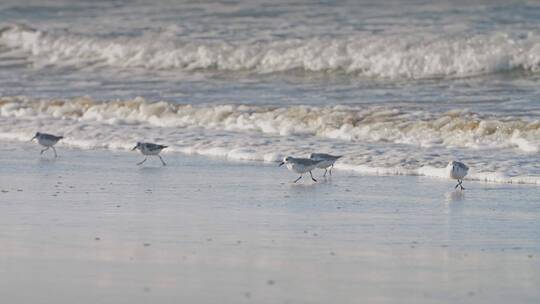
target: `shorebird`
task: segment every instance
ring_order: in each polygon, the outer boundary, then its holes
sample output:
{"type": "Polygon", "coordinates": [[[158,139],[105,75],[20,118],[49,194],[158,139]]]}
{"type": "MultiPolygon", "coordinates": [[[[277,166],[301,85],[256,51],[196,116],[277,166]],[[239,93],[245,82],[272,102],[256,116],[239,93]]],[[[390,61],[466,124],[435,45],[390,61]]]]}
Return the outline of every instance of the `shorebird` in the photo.
{"type": "Polygon", "coordinates": [[[150,143],[137,142],[137,144],[133,149],[132,147],[132,151],[138,149],[139,149],[142,154],[145,155],[145,159],[136,165],[140,165],[146,161],[148,155],[154,155],[158,157],[161,161],[164,167],[166,164],[162,158],[159,154],[164,148],[167,148],[167,146],[150,143]]]}
{"type": "Polygon", "coordinates": [[[334,164],[338,159],[342,157],[343,156],[338,156],[322,153],[311,153],[309,159],[317,161],[321,161],[317,164],[317,168],[324,169],[325,169],[325,172],[323,176],[324,178],[329,170],[330,174],[331,176],[332,174],[332,169],[334,165],[334,164]]]}
{"type": "Polygon", "coordinates": [[[38,143],[43,146],[47,148],[41,150],[40,155],[42,154],[50,148],[52,148],[54,152],[55,158],[57,157],[57,153],[54,147],[54,146],[59,140],[63,138],[63,136],[57,136],[45,133],[43,133],[37,132],[33,138],[29,141],[32,141],[37,138],[38,143]]]}
{"type": "Polygon", "coordinates": [[[311,171],[316,168],[320,161],[304,158],[298,158],[287,156],[282,161],[279,166],[286,165],[289,170],[300,174],[300,177],[293,182],[295,183],[302,178],[304,173],[309,172],[312,180],[318,182],[313,176],[311,171]]]}
{"type": "Polygon", "coordinates": [[[456,179],[458,183],[455,187],[456,190],[459,186],[461,190],[465,189],[462,184],[463,180],[463,179],[468,173],[469,167],[462,163],[457,161],[450,161],[447,167],[449,170],[449,174],[451,179],[456,179]]]}

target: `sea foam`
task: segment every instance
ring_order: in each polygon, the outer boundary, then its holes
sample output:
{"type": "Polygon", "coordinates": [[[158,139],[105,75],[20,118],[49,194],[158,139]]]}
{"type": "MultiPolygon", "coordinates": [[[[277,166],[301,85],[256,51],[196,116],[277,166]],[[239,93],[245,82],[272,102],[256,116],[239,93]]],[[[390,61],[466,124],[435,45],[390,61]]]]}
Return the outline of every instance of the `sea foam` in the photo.
{"type": "Polygon", "coordinates": [[[37,130],[65,135],[64,144],[82,148],[130,149],[135,141],[146,140],[157,141],[171,146],[170,151],[221,157],[238,160],[277,161],[285,155],[306,155],[315,150],[346,155],[335,167],[370,174],[399,174],[447,177],[442,170],[450,159],[459,158],[471,165],[471,178],[484,181],[536,183],[540,182],[540,173],[534,162],[540,143],[540,122],[507,116],[499,117],[462,110],[456,110],[439,113],[426,112],[416,108],[399,108],[384,106],[273,106],[226,104],[218,105],[183,105],[163,101],[149,102],[141,98],[112,101],[96,101],[89,98],[79,98],[68,100],[42,100],[20,97],[2,97],[0,101],[0,138],[25,140],[37,130]]]}
{"type": "Polygon", "coordinates": [[[425,147],[457,147],[471,149],[498,148],[514,148],[523,152],[537,152],[540,145],[540,121],[536,120],[531,121],[509,116],[501,117],[485,115],[464,110],[451,110],[440,114],[414,109],[372,105],[366,106],[307,106],[303,105],[285,106],[241,105],[236,104],[206,105],[174,104],[163,101],[149,102],[140,97],[130,100],[101,102],[86,98],[78,98],[70,100],[38,100],[23,98],[6,97],[0,100],[0,115],[5,117],[34,118],[55,118],[68,119],[83,122],[97,122],[115,125],[145,124],[165,128],[199,128],[240,132],[256,132],[282,136],[299,135],[314,136],[351,142],[387,142],[425,147]]]}

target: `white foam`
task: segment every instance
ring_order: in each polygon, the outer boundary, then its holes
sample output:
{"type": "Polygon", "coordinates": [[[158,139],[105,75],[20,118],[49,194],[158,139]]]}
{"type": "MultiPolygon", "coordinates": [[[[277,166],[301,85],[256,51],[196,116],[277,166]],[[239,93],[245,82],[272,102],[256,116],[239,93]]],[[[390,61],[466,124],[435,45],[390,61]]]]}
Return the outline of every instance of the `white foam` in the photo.
{"type": "Polygon", "coordinates": [[[98,148],[128,150],[138,141],[153,141],[170,145],[168,151],[219,157],[235,160],[276,161],[287,155],[306,156],[313,151],[328,152],[345,155],[335,166],[339,169],[355,170],[364,174],[420,175],[447,179],[446,165],[449,160],[460,158],[472,168],[468,178],[491,182],[540,183],[540,171],[535,167],[538,159],[533,153],[540,143],[540,124],[536,121],[527,121],[518,118],[489,116],[462,110],[443,113],[429,113],[416,110],[398,109],[376,106],[343,106],[323,107],[303,106],[181,105],[164,102],[148,102],[141,98],[131,100],[102,102],[84,98],[69,100],[37,100],[20,97],[2,97],[0,101],[0,139],[27,141],[37,130],[65,136],[61,144],[86,149],[98,148]]]}
{"type": "Polygon", "coordinates": [[[426,147],[442,146],[472,149],[489,148],[516,148],[528,153],[537,151],[540,144],[540,123],[516,118],[485,116],[465,110],[450,111],[443,113],[434,113],[377,106],[328,106],[324,107],[308,106],[291,106],[287,107],[234,105],[209,105],[205,106],[181,105],[164,102],[148,102],[141,98],[123,101],[98,102],[87,98],[79,98],[67,101],[59,100],[35,100],[20,98],[3,98],[0,107],[0,115],[7,117],[33,118],[37,117],[70,119],[82,122],[97,122],[115,125],[149,124],[156,127],[169,128],[200,128],[241,132],[257,132],[281,136],[296,135],[305,135],[356,142],[388,142],[426,147]]]}
{"type": "Polygon", "coordinates": [[[154,70],[174,70],[191,71],[204,69],[269,73],[297,70],[312,72],[342,72],[370,77],[405,78],[459,77],[508,71],[516,69],[537,72],[540,68],[540,37],[534,33],[522,36],[501,32],[491,32],[473,35],[466,34],[449,36],[431,32],[385,35],[353,35],[334,38],[289,38],[252,42],[231,42],[214,37],[211,41],[170,36],[143,35],[138,37],[105,38],[91,35],[71,34],[67,31],[51,32],[36,30],[23,26],[12,26],[0,32],[0,44],[25,53],[37,68],[53,65],[80,68],[98,67],[139,68],[154,70]]]}
{"type": "Polygon", "coordinates": [[[526,152],[535,153],[539,151],[539,149],[540,145],[538,141],[534,142],[531,140],[527,140],[526,138],[522,137],[521,132],[520,130],[516,130],[512,135],[511,139],[510,137],[510,142],[514,144],[521,150],[526,152]]]}

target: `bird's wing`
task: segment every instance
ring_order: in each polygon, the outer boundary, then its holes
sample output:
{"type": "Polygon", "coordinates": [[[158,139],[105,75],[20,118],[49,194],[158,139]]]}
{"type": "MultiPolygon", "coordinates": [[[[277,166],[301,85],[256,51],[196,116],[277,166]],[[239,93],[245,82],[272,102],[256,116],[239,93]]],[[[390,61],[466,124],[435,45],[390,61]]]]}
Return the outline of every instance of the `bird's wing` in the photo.
{"type": "Polygon", "coordinates": [[[146,143],[146,146],[148,150],[153,151],[157,150],[161,150],[167,147],[167,146],[156,144],[150,143],[146,143]]]}
{"type": "Polygon", "coordinates": [[[61,139],[64,137],[60,136],[56,136],[51,134],[41,133],[41,135],[44,139],[51,140],[56,140],[56,141],[61,139]]]}
{"type": "Polygon", "coordinates": [[[314,153],[311,155],[311,159],[315,159],[328,160],[333,159],[331,160],[336,160],[342,157],[343,156],[339,156],[323,153],[314,153]]]}
{"type": "Polygon", "coordinates": [[[460,168],[466,171],[470,170],[468,169],[470,168],[466,165],[460,162],[457,163],[460,168]]]}
{"type": "Polygon", "coordinates": [[[317,160],[301,158],[295,158],[294,160],[295,162],[304,166],[311,166],[321,162],[323,160],[317,160]]]}
{"type": "Polygon", "coordinates": [[[312,153],[310,159],[317,160],[321,160],[328,159],[330,155],[329,154],[321,153],[312,153]]]}

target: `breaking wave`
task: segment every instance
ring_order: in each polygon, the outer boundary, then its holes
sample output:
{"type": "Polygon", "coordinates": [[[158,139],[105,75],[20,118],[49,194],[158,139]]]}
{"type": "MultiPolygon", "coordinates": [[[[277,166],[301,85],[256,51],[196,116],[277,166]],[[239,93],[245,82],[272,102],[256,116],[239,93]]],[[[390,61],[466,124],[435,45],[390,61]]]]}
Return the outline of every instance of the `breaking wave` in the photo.
{"type": "Polygon", "coordinates": [[[17,25],[0,29],[0,45],[10,49],[10,59],[14,50],[25,53],[34,67],[57,66],[69,66],[79,68],[115,67],[120,68],[141,68],[149,70],[178,70],[183,71],[206,70],[245,71],[256,73],[272,73],[296,70],[308,72],[337,72],[377,78],[398,78],[413,79],[443,77],[464,77],[517,70],[536,72],[540,69],[540,36],[532,32],[522,36],[499,32],[471,35],[438,35],[427,33],[410,34],[405,36],[373,35],[349,36],[334,38],[319,37],[248,42],[231,42],[219,40],[203,41],[177,37],[172,33],[110,38],[54,31],[48,32],[17,25]]]}
{"type": "Polygon", "coordinates": [[[304,135],[355,142],[382,142],[429,147],[436,146],[474,149],[497,148],[514,148],[524,152],[538,152],[540,145],[540,120],[529,121],[512,117],[494,117],[463,110],[453,110],[442,113],[433,113],[415,109],[381,106],[346,106],[342,105],[330,106],[272,106],[227,104],[219,105],[204,105],[176,104],[163,101],[159,102],[149,102],[141,98],[130,100],[101,102],[86,98],[78,98],[70,100],[38,100],[23,98],[4,97],[0,99],[0,115],[4,117],[69,119],[82,122],[93,121],[114,125],[148,124],[153,126],[167,128],[200,128],[241,132],[257,132],[279,136],[304,135]]]}

